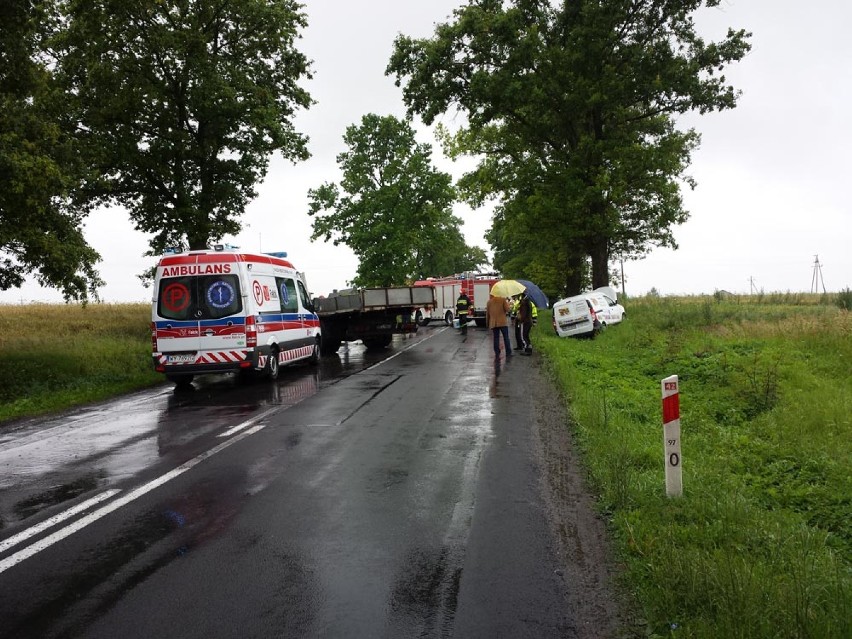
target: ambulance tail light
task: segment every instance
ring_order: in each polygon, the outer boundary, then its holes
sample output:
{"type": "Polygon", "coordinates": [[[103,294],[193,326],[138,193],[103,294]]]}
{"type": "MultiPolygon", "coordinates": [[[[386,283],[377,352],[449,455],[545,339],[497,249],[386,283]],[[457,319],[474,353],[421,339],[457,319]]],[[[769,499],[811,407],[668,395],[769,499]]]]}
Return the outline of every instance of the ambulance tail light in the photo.
{"type": "Polygon", "coordinates": [[[257,328],[254,316],[247,316],[245,325],[246,341],[246,346],[252,348],[257,347],[257,328]]]}
{"type": "Polygon", "coordinates": [[[152,321],[151,326],[152,352],[158,352],[157,333],[156,324],[152,321]]]}

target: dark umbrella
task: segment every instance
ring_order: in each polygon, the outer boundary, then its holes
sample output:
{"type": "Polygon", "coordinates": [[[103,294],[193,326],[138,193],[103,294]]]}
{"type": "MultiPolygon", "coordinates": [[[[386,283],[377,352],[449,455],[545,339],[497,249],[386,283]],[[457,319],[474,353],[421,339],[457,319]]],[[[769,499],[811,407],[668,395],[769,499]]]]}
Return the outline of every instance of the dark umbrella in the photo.
{"type": "Polygon", "coordinates": [[[546,308],[549,306],[547,297],[538,286],[529,281],[517,279],[517,281],[524,285],[526,288],[526,293],[534,304],[539,308],[546,308]]]}

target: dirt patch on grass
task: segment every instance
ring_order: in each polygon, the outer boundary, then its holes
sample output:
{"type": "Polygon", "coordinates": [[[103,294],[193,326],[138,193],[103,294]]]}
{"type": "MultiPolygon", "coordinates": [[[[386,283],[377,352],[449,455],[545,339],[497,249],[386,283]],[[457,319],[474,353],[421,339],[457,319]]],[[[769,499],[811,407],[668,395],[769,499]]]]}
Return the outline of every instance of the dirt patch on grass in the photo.
{"type": "Polygon", "coordinates": [[[580,456],[569,428],[569,417],[562,399],[543,362],[539,359],[528,377],[529,389],[536,407],[534,435],[537,460],[543,470],[541,488],[568,588],[579,637],[583,639],[645,637],[646,629],[634,599],[619,583],[620,572],[605,521],[596,512],[594,495],[589,490],[580,456]]]}

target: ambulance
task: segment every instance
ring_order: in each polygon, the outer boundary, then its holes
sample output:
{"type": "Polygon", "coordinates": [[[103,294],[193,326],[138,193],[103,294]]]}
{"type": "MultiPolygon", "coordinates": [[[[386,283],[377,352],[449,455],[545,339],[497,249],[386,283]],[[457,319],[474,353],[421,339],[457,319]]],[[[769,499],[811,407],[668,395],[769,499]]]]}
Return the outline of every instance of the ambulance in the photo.
{"type": "Polygon", "coordinates": [[[308,293],[304,278],[286,258],[286,253],[244,254],[223,245],[216,245],[213,249],[164,254],[156,267],[151,327],[154,369],[178,385],[188,385],[197,374],[230,373],[256,374],[273,380],[278,378],[279,366],[299,361],[316,362],[320,356],[321,334],[320,323],[308,293]]]}

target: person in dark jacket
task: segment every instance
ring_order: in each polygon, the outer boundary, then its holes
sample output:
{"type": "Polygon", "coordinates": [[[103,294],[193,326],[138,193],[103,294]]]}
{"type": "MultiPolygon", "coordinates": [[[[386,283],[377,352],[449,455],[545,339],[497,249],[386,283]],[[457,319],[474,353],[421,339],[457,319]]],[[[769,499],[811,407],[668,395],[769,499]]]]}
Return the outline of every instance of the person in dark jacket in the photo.
{"type": "Polygon", "coordinates": [[[518,319],[518,311],[521,300],[521,295],[514,297],[510,303],[511,309],[510,315],[514,329],[516,347],[515,350],[522,351],[524,347],[522,335],[522,327],[518,319]]]}
{"type": "Polygon", "coordinates": [[[518,308],[517,321],[521,328],[521,337],[524,348],[523,353],[527,355],[532,355],[532,348],[530,340],[530,333],[533,323],[533,305],[526,292],[522,297],[518,308]]]}

